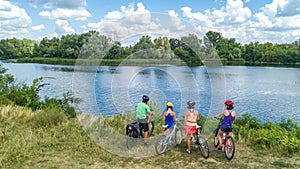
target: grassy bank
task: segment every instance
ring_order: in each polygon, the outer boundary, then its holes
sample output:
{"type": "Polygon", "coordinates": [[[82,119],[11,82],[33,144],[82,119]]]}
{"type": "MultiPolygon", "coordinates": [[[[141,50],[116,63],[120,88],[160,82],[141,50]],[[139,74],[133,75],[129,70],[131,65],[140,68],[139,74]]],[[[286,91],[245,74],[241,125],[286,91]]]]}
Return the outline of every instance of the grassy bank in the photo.
{"type": "MultiPolygon", "coordinates": [[[[38,63],[42,64],[63,65],[68,65],[101,66],[117,66],[121,65],[126,66],[163,66],[167,65],[184,66],[188,65],[189,66],[199,66],[203,65],[203,64],[187,63],[179,59],[168,60],[158,59],[100,59],[78,59],[56,58],[42,58],[36,57],[38,58],[19,58],[16,63],[38,63]]],[[[205,60],[204,65],[211,66],[215,65],[234,66],[261,66],[284,67],[300,67],[300,63],[292,64],[284,64],[276,62],[247,62],[242,59],[234,59],[231,61],[227,61],[229,60],[223,58],[215,60],[211,59],[205,60]]]]}
{"type": "MultiPolygon", "coordinates": [[[[0,129],[6,133],[6,137],[0,141],[0,168],[100,168],[182,168],[300,168],[300,156],[296,154],[290,157],[282,156],[278,153],[274,153],[265,149],[255,150],[249,147],[242,139],[237,141],[237,149],[235,157],[231,162],[227,161],[222,151],[218,151],[213,148],[211,136],[209,140],[211,151],[210,156],[207,160],[200,156],[196,149],[192,149],[192,154],[185,153],[186,145],[185,141],[179,146],[169,150],[163,155],[144,158],[125,157],[111,153],[113,150],[107,149],[103,149],[99,142],[95,138],[100,136],[107,139],[107,146],[117,149],[124,147],[124,140],[112,140],[108,138],[109,133],[103,133],[107,126],[118,124],[113,131],[119,131],[121,135],[126,124],[121,123],[130,121],[129,116],[116,116],[109,119],[79,115],[77,119],[73,119],[61,118],[57,123],[47,122],[51,119],[60,116],[54,111],[45,123],[41,123],[40,110],[34,111],[30,109],[22,107],[8,105],[0,107],[0,129]]],[[[153,151],[155,145],[151,144],[148,148],[139,144],[131,150],[127,150],[128,154],[133,153],[137,155],[144,150],[153,151]]]]}
{"type": "Polygon", "coordinates": [[[39,63],[43,64],[64,65],[78,65],[99,66],[117,66],[121,65],[126,66],[157,66],[162,65],[160,66],[169,65],[175,65],[179,66],[186,65],[184,62],[178,59],[169,60],[165,60],[161,59],[162,60],[154,59],[74,59],[54,58],[21,58],[16,61],[19,63],[39,63]]]}

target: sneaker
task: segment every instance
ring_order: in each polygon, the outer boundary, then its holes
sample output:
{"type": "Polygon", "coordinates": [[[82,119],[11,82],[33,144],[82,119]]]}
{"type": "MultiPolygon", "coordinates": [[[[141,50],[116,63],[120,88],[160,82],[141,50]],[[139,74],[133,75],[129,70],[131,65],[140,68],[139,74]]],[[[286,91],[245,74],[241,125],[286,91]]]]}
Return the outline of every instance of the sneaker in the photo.
{"type": "Polygon", "coordinates": [[[186,151],[189,155],[191,153],[189,149],[186,150],[186,151]]]}

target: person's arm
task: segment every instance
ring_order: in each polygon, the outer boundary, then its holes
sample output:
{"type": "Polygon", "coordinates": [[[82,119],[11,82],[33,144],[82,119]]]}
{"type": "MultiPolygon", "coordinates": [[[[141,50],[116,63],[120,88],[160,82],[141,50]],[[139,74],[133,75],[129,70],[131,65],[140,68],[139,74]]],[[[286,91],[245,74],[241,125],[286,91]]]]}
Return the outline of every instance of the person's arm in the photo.
{"type": "Polygon", "coordinates": [[[163,119],[163,122],[165,122],[166,112],[164,112],[163,117],[162,121],[163,119]]]}
{"type": "Polygon", "coordinates": [[[199,118],[199,114],[197,110],[196,112],[196,122],[198,122],[199,118]]]}
{"type": "Polygon", "coordinates": [[[176,114],[177,113],[173,112],[174,120],[175,123],[177,121],[176,114]]]}
{"type": "Polygon", "coordinates": [[[187,112],[185,112],[184,121],[184,126],[186,126],[187,118],[187,112]]]}
{"type": "Polygon", "coordinates": [[[233,115],[233,120],[235,120],[236,116],[236,112],[234,111],[233,110],[232,117],[233,115]]]}
{"type": "Polygon", "coordinates": [[[218,118],[223,115],[224,111],[222,111],[222,112],[216,115],[215,117],[218,118]]]}
{"type": "Polygon", "coordinates": [[[146,106],[146,114],[152,116],[153,114],[153,112],[151,112],[150,108],[147,104],[146,106]]]}
{"type": "Polygon", "coordinates": [[[153,114],[154,113],[149,110],[147,113],[148,115],[152,116],[153,114]]]}

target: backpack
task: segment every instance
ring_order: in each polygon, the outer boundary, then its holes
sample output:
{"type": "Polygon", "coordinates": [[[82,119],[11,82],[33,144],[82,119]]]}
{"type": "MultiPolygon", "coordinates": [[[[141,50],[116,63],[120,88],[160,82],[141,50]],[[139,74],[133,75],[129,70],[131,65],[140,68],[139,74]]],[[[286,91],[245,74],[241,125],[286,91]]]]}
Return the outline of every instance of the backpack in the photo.
{"type": "Polygon", "coordinates": [[[134,133],[131,135],[131,136],[135,138],[138,138],[140,136],[140,132],[139,125],[137,122],[133,122],[129,124],[126,126],[126,135],[127,135],[132,132],[134,133]]]}

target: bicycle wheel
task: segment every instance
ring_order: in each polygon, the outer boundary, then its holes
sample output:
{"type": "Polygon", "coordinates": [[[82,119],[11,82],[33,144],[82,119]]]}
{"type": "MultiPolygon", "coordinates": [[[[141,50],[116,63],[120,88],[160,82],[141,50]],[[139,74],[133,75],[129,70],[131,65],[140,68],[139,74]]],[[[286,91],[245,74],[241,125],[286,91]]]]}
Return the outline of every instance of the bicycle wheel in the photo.
{"type": "Polygon", "coordinates": [[[217,147],[218,147],[219,143],[218,136],[218,129],[216,129],[214,137],[214,146],[217,147]]]}
{"type": "Polygon", "coordinates": [[[157,154],[161,154],[165,152],[167,147],[167,139],[166,135],[160,135],[157,140],[155,146],[155,150],[157,154]]]}
{"type": "MultiPolygon", "coordinates": [[[[152,121],[148,123],[148,129],[149,127],[148,136],[149,137],[153,134],[154,128],[154,122],[152,121]]],[[[143,139],[144,137],[144,130],[140,130],[140,134],[143,139]]]]}
{"type": "Polygon", "coordinates": [[[134,138],[134,134],[132,130],[131,132],[128,133],[126,137],[126,147],[129,149],[135,146],[137,142],[137,138],[134,138]]]}
{"type": "Polygon", "coordinates": [[[224,147],[224,152],[227,159],[230,160],[234,157],[235,151],[235,145],[234,140],[231,136],[227,136],[227,140],[224,147]]]}
{"type": "Polygon", "coordinates": [[[200,135],[199,138],[199,147],[201,154],[204,158],[208,158],[209,156],[209,148],[207,140],[205,139],[206,138],[200,135]]]}
{"type": "Polygon", "coordinates": [[[176,146],[180,145],[182,141],[183,137],[182,136],[182,132],[180,128],[176,128],[175,131],[175,142],[176,146]]]}

